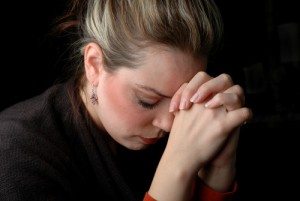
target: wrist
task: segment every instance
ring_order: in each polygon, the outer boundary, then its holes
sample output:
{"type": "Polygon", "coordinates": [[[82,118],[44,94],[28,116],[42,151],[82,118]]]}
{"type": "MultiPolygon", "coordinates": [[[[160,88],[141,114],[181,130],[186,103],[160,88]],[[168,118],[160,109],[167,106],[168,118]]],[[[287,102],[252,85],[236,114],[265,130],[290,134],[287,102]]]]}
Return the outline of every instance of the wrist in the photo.
{"type": "Polygon", "coordinates": [[[180,160],[180,158],[171,156],[175,156],[165,152],[162,157],[159,163],[154,176],[152,183],[148,192],[151,196],[157,200],[170,200],[174,201],[179,200],[190,200],[191,196],[192,196],[191,191],[192,186],[197,178],[197,171],[191,170],[191,165],[186,165],[184,161],[180,160]]]}
{"type": "Polygon", "coordinates": [[[198,176],[202,181],[204,183],[211,188],[216,191],[222,192],[226,192],[231,190],[234,183],[236,174],[236,170],[235,165],[229,165],[231,166],[219,167],[214,167],[214,166],[202,168],[198,173],[198,176]]]}

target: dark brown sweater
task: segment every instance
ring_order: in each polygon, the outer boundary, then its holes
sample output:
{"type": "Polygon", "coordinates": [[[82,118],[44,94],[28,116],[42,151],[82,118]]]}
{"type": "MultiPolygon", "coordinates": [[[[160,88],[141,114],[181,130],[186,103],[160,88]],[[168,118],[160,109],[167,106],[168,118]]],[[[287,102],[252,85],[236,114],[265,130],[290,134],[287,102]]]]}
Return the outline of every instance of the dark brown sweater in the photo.
{"type": "Polygon", "coordinates": [[[53,86],[42,94],[29,100],[17,104],[5,110],[0,113],[0,201],[7,201],[61,201],[76,200],[129,201],[142,200],[145,193],[148,189],[165,144],[165,139],[148,149],[141,151],[132,151],[118,145],[117,154],[113,154],[108,145],[110,139],[107,134],[99,131],[86,113],[84,108],[79,109],[80,113],[79,119],[75,120],[68,94],[66,85],[70,83],[53,86]]]}

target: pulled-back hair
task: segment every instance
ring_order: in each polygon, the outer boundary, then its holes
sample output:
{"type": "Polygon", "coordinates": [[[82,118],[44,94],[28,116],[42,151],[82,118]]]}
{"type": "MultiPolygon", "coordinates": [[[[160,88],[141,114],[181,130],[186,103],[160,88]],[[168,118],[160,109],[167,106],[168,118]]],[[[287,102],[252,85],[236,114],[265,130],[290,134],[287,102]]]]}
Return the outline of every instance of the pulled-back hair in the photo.
{"type": "Polygon", "coordinates": [[[141,57],[139,54],[143,48],[155,44],[160,44],[179,49],[192,54],[197,57],[201,55],[207,55],[214,46],[219,41],[222,30],[221,22],[219,13],[213,1],[211,0],[89,0],[87,4],[87,12],[85,16],[85,20],[81,24],[81,28],[84,34],[82,39],[83,45],[88,42],[95,42],[99,44],[102,49],[106,66],[112,68],[116,68],[119,66],[133,67],[141,57]]]}
{"type": "Polygon", "coordinates": [[[81,48],[90,42],[96,42],[102,49],[104,57],[105,66],[109,68],[118,68],[119,66],[134,67],[141,58],[141,50],[146,47],[155,44],[165,45],[169,47],[176,48],[189,53],[196,57],[209,55],[210,51],[217,46],[221,38],[222,32],[222,21],[218,9],[213,0],[71,0],[70,12],[66,15],[69,17],[76,14],[75,21],[64,21],[64,28],[76,25],[80,33],[79,44],[81,48]]]}

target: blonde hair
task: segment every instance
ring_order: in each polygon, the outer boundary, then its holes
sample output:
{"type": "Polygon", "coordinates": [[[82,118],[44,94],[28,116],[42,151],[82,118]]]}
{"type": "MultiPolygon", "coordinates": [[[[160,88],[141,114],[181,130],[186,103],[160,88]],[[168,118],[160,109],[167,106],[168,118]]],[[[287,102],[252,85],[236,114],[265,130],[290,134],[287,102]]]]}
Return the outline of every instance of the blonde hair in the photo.
{"type": "Polygon", "coordinates": [[[213,0],[89,0],[84,2],[86,3],[86,13],[83,14],[83,19],[81,19],[80,28],[83,34],[81,40],[82,46],[89,42],[96,42],[102,49],[104,57],[105,66],[110,69],[115,69],[120,66],[135,67],[142,58],[142,50],[150,45],[157,44],[179,49],[189,53],[196,57],[209,55],[210,51],[217,45],[221,38],[222,32],[222,23],[219,11],[213,0]]]}
{"type": "Polygon", "coordinates": [[[219,44],[223,30],[222,20],[218,9],[213,0],[70,0],[70,6],[65,15],[58,19],[58,25],[55,32],[64,33],[69,37],[78,41],[74,45],[79,44],[80,48],[75,48],[74,54],[70,59],[75,62],[74,69],[68,69],[73,71],[70,84],[68,87],[68,93],[76,119],[80,117],[79,112],[79,108],[84,108],[79,93],[83,89],[86,82],[84,74],[82,50],[88,42],[94,42],[99,44],[103,52],[105,68],[110,71],[114,71],[120,67],[125,67],[132,68],[137,67],[139,63],[143,58],[143,50],[152,45],[160,45],[178,49],[191,54],[195,57],[209,56],[212,50],[219,44]]]}

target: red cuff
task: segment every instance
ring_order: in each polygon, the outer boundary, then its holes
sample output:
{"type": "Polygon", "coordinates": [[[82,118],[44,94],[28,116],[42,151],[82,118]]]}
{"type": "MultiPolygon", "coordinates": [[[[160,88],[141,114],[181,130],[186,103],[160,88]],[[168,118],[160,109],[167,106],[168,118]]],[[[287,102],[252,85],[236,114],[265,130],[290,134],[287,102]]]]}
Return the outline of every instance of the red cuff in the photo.
{"type": "Polygon", "coordinates": [[[147,191],[144,197],[143,201],[157,201],[149,195],[147,191]]]}
{"type": "Polygon", "coordinates": [[[228,192],[218,192],[214,190],[208,186],[201,182],[201,188],[199,191],[199,199],[202,201],[228,201],[233,200],[235,193],[236,195],[237,189],[237,183],[235,183],[232,191],[228,192]]]}
{"type": "MultiPolygon", "coordinates": [[[[201,182],[201,188],[199,191],[199,200],[204,201],[228,201],[233,200],[233,198],[235,194],[237,191],[237,183],[234,184],[234,187],[232,191],[223,193],[222,192],[218,192],[214,190],[208,186],[201,182]]],[[[143,201],[157,201],[153,198],[152,198],[148,192],[146,192],[144,197],[143,201]]]]}

